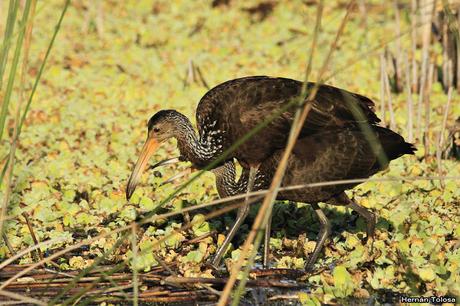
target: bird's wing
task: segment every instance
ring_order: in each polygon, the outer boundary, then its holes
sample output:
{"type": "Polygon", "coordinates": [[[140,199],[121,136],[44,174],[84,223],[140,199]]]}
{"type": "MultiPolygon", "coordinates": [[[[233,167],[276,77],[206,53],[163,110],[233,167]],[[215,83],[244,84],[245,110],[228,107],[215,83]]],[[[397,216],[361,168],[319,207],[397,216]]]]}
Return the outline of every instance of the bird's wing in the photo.
{"type": "MultiPolygon", "coordinates": [[[[308,134],[326,128],[338,128],[359,122],[366,122],[373,125],[381,121],[375,113],[374,102],[368,98],[364,96],[341,89],[328,85],[320,85],[312,103],[312,108],[307,117],[304,127],[304,132],[308,134]]],[[[310,92],[316,84],[310,82],[307,87],[310,92]]]]}
{"type": "MultiPolygon", "coordinates": [[[[279,144],[283,148],[295,115],[296,106],[286,108],[292,100],[299,98],[302,84],[296,81],[278,78],[272,79],[263,86],[259,86],[263,81],[246,88],[246,95],[241,95],[238,109],[234,111],[234,116],[233,122],[237,122],[240,137],[258,125],[262,121],[274,116],[272,122],[265,128],[264,133],[270,134],[273,139],[284,139],[279,144]],[[283,107],[283,111],[278,113],[283,107]]],[[[353,126],[360,122],[365,122],[375,126],[380,120],[374,112],[374,103],[369,99],[361,95],[353,93],[328,85],[322,85],[317,88],[317,92],[311,102],[311,107],[300,133],[300,137],[320,133],[325,130],[335,130],[353,126]]],[[[308,83],[306,97],[316,85],[314,83],[308,83]]]]}
{"type": "Polygon", "coordinates": [[[413,154],[415,148],[410,144],[405,142],[403,138],[398,134],[388,129],[380,127],[374,127],[371,131],[375,140],[379,142],[380,146],[376,152],[369,142],[369,137],[362,131],[358,128],[350,128],[334,131],[325,131],[308,136],[298,140],[293,150],[293,171],[302,172],[304,176],[311,176],[308,182],[345,179],[366,178],[385,168],[388,164],[388,162],[405,154],[413,154]],[[383,153],[385,156],[385,163],[381,164],[378,156],[383,153]]]}
{"type": "MultiPolygon", "coordinates": [[[[346,129],[338,132],[328,132],[320,133],[302,138],[296,144],[292,154],[289,159],[287,170],[282,183],[283,187],[356,178],[366,178],[372,175],[376,172],[373,168],[376,159],[372,152],[362,139],[362,134],[358,131],[351,131],[346,129]]],[[[282,198],[299,201],[322,201],[326,200],[332,196],[356,185],[356,184],[341,184],[320,186],[287,192],[282,192],[282,198]]],[[[270,159],[261,166],[263,171],[276,171],[276,168],[282,155],[282,150],[278,150],[270,159]]]]}
{"type": "MultiPolygon", "coordinates": [[[[302,82],[284,78],[274,78],[263,76],[255,76],[236,79],[221,84],[207,92],[198,105],[196,114],[198,127],[200,134],[214,124],[221,129],[228,130],[237,127],[238,131],[244,134],[275,113],[294,99],[298,98],[302,89],[302,82]]],[[[316,95],[312,102],[312,107],[302,130],[302,135],[313,134],[325,128],[339,128],[351,123],[365,121],[375,125],[380,121],[374,112],[374,103],[369,98],[328,85],[320,85],[316,95]]],[[[278,116],[271,125],[272,129],[277,131],[281,136],[289,130],[297,107],[293,107],[287,109],[278,116]]],[[[307,83],[307,93],[314,87],[314,83],[307,83]]]]}

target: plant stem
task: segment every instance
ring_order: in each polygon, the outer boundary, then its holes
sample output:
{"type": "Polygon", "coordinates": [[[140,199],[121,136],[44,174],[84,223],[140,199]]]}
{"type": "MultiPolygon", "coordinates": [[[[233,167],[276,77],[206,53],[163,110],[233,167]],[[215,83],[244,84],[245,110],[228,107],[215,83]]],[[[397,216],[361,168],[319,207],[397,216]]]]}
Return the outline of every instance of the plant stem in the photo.
{"type": "Polygon", "coordinates": [[[7,22],[1,51],[0,54],[0,91],[2,88],[3,81],[3,77],[5,70],[6,64],[6,60],[8,57],[9,50],[11,43],[11,39],[13,35],[13,32],[17,14],[18,6],[19,8],[18,1],[10,0],[9,7],[7,22]]]}
{"type": "MultiPolygon", "coordinates": [[[[10,101],[17,70],[20,55],[24,39],[25,31],[24,27],[20,32],[18,36],[10,73],[8,80],[5,96],[2,106],[0,117],[0,141],[1,141],[6,119],[8,107],[10,101]]],[[[4,220],[6,213],[10,195],[11,191],[11,185],[13,173],[11,172],[13,171],[14,155],[16,143],[12,137],[12,144],[11,144],[7,170],[5,174],[6,178],[6,190],[4,196],[0,214],[0,232],[3,233],[4,220]]],[[[31,1],[27,0],[22,17],[21,24],[23,25],[28,21],[31,5],[31,1]]],[[[3,176],[1,182],[3,181],[3,176]]]]}

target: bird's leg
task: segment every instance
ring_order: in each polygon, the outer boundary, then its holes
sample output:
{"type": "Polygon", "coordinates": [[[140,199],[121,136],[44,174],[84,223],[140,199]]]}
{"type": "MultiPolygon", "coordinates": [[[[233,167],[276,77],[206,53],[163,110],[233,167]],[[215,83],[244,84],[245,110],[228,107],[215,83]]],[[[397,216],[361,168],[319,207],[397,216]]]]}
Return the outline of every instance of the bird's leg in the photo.
{"type": "Polygon", "coordinates": [[[344,192],[340,197],[342,200],[347,201],[344,203],[347,203],[347,207],[355,211],[362,217],[366,220],[366,238],[364,242],[364,243],[368,243],[370,240],[371,252],[372,254],[373,250],[373,246],[375,230],[376,223],[376,219],[375,215],[364,207],[359,205],[354,201],[349,198],[344,192]]]}
{"type": "Polygon", "coordinates": [[[264,247],[263,262],[263,266],[264,268],[268,268],[269,259],[270,249],[269,245],[270,247],[271,228],[271,224],[273,215],[271,212],[265,229],[264,247]]]}
{"type": "Polygon", "coordinates": [[[246,204],[248,204],[249,200],[249,194],[253,189],[257,172],[260,165],[261,164],[255,166],[251,166],[250,168],[250,171],[248,181],[246,198],[245,199],[246,204]]]}
{"type": "Polygon", "coordinates": [[[257,172],[258,166],[256,167],[250,167],[249,179],[247,187],[247,192],[245,200],[243,205],[238,209],[237,213],[237,217],[234,224],[228,233],[223,243],[217,251],[216,254],[211,262],[212,266],[217,269],[220,263],[222,258],[226,251],[228,246],[241,225],[243,223],[249,212],[249,195],[248,195],[251,191],[254,185],[255,177],[257,172]]]}
{"type": "Polygon", "coordinates": [[[330,223],[326,216],[317,203],[312,204],[312,205],[319,219],[320,223],[320,230],[318,236],[317,242],[314,250],[310,257],[306,266],[306,272],[310,272],[312,269],[326,240],[330,234],[331,230],[330,223]]]}
{"type": "Polygon", "coordinates": [[[212,266],[216,269],[217,269],[220,263],[222,258],[227,250],[228,246],[236,233],[239,229],[248,214],[249,210],[249,205],[245,201],[244,205],[239,208],[237,212],[237,217],[234,224],[231,228],[226,237],[224,241],[217,251],[216,254],[211,262],[212,266]]]}

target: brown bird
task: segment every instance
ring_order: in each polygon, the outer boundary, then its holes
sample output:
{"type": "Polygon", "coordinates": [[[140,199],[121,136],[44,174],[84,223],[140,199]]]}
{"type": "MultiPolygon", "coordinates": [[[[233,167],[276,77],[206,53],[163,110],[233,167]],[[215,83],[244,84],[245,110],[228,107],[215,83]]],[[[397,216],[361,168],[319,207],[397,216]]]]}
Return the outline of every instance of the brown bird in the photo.
{"type": "MultiPolygon", "coordinates": [[[[296,144],[289,158],[287,168],[281,184],[282,187],[296,186],[322,182],[362,178],[367,178],[388,166],[389,161],[397,158],[405,154],[413,154],[415,149],[398,134],[388,129],[375,126],[371,131],[380,143],[383,152],[374,152],[364,132],[355,127],[332,131],[325,131],[310,137],[300,139],[296,144]],[[387,162],[381,165],[378,159],[378,155],[383,153],[387,158],[387,162]]],[[[366,241],[373,238],[374,234],[376,221],[373,213],[351,200],[344,191],[358,185],[359,183],[342,184],[307,187],[280,191],[277,196],[277,200],[287,200],[298,202],[308,203],[312,205],[320,221],[320,230],[315,248],[306,265],[307,272],[312,269],[326,240],[330,234],[330,223],[317,202],[323,202],[334,205],[345,205],[355,211],[366,220],[366,241]]],[[[244,168],[242,174],[238,181],[235,180],[235,166],[232,160],[212,170],[216,177],[216,185],[220,198],[246,193],[249,176],[248,170],[244,168]]],[[[257,171],[253,190],[268,189],[281,159],[284,150],[280,149],[262,163],[257,171]]],[[[264,265],[267,265],[269,248],[270,228],[267,224],[265,240],[264,265]]],[[[228,246],[227,244],[220,247],[213,260],[213,265],[217,266],[228,246]]],[[[237,221],[236,225],[230,230],[235,233],[242,222],[237,221]]]]}
{"type": "MultiPolygon", "coordinates": [[[[258,166],[277,150],[285,147],[295,112],[304,103],[296,103],[302,91],[302,82],[285,78],[274,78],[263,76],[253,76],[227,81],[208,91],[201,99],[196,109],[197,134],[188,118],[175,110],[162,110],[153,115],[148,122],[148,135],[137,162],[129,179],[126,194],[128,200],[134,191],[141,175],[147,164],[148,160],[161,143],[171,138],[176,138],[181,156],[181,160],[190,161],[195,168],[202,169],[214,161],[226,150],[268,118],[273,117],[271,121],[251,138],[225,157],[227,161],[236,158],[243,167],[248,168],[254,173],[258,166]]],[[[373,125],[380,121],[373,111],[374,103],[366,97],[327,85],[320,85],[312,103],[312,108],[301,130],[300,139],[311,136],[322,131],[338,129],[361,122],[373,125]],[[357,120],[352,109],[356,109],[362,114],[363,120],[357,120]]],[[[307,91],[314,87],[315,83],[307,83],[307,91]]]]}
{"type": "MultiPolygon", "coordinates": [[[[305,100],[301,96],[303,83],[292,79],[261,76],[241,78],[225,82],[208,91],[199,102],[196,112],[198,135],[188,118],[175,110],[161,110],[151,117],[148,123],[148,135],[137,162],[129,179],[126,194],[128,201],[134,191],[141,175],[151,156],[161,143],[171,138],[176,138],[182,160],[191,162],[193,167],[203,169],[212,163],[234,144],[258,127],[257,133],[236,148],[221,161],[221,163],[236,158],[243,168],[249,169],[248,190],[252,187],[257,168],[277,152],[285,148],[296,110],[304,105],[305,100]],[[261,123],[266,121],[266,125],[261,128],[261,123]]],[[[331,86],[306,83],[307,93],[317,85],[318,90],[311,104],[311,109],[302,127],[298,141],[306,144],[302,148],[314,153],[305,153],[305,163],[315,159],[317,154],[323,154],[321,146],[312,151],[310,147],[328,132],[333,134],[346,129],[356,128],[363,123],[374,127],[380,121],[373,111],[374,103],[364,96],[331,86]]],[[[241,224],[248,212],[248,203],[238,209],[238,216],[235,225],[241,224]]],[[[235,232],[231,231],[223,244],[228,244],[235,232]]]]}

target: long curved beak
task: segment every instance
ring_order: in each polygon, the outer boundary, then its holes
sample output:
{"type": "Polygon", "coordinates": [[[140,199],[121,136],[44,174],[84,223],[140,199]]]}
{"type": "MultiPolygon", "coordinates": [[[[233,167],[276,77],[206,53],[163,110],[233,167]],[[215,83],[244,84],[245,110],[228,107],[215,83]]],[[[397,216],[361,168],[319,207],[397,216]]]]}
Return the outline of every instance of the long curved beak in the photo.
{"type": "Polygon", "coordinates": [[[149,137],[145,143],[142,149],[138,159],[134,168],[129,178],[126,190],[126,198],[129,202],[129,200],[134,192],[142,174],[150,158],[159,146],[161,144],[155,139],[149,137]]]}

